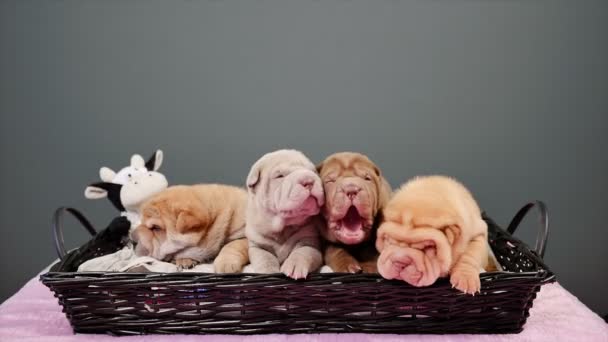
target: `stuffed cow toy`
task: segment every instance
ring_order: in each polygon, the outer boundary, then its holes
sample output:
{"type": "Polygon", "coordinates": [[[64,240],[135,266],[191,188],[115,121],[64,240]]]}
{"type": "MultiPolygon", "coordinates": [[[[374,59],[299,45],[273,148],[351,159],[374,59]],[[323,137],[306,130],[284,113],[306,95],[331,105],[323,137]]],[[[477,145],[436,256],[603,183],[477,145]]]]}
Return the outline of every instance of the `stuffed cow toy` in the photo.
{"type": "Polygon", "coordinates": [[[107,197],[114,206],[121,212],[121,216],[126,217],[131,224],[131,228],[138,226],[140,222],[139,206],[145,201],[166,188],[168,184],[167,180],[164,175],[158,172],[163,160],[163,154],[161,150],[157,150],[146,163],[141,155],[136,154],[131,157],[130,165],[116,172],[107,167],[102,167],[99,172],[102,182],[90,184],[85,190],[85,197],[89,199],[99,199],[107,197]]]}
{"type": "Polygon", "coordinates": [[[157,171],[162,164],[163,152],[158,149],[146,163],[140,155],[136,154],[131,157],[130,165],[116,172],[106,167],[102,167],[99,172],[102,182],[93,183],[85,189],[85,198],[93,199],[108,198],[113,205],[120,211],[121,215],[113,219],[106,228],[97,233],[94,239],[68,254],[53,268],[71,272],[75,272],[82,263],[87,260],[116,252],[126,246],[130,242],[129,232],[138,225],[140,220],[139,207],[142,203],[169,186],[165,177],[157,171]]]}

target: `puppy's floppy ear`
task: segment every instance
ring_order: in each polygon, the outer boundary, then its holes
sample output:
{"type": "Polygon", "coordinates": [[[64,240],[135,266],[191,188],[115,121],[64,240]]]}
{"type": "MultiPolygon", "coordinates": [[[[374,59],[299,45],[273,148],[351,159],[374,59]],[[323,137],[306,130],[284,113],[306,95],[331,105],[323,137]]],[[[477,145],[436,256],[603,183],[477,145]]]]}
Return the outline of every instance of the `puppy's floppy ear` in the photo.
{"type": "Polygon", "coordinates": [[[378,194],[378,200],[377,204],[378,206],[377,211],[381,211],[386,205],[390,199],[392,194],[392,189],[390,185],[386,179],[381,175],[379,175],[378,194]]]}
{"type": "Polygon", "coordinates": [[[175,227],[177,231],[181,233],[185,233],[189,231],[202,226],[203,222],[198,218],[188,211],[183,211],[178,214],[175,227]]]}
{"type": "Polygon", "coordinates": [[[320,174],[322,169],[324,165],[324,162],[322,162],[316,165],[316,170],[318,174],[320,174]]]}
{"type": "Polygon", "coordinates": [[[442,228],[443,233],[445,234],[449,244],[454,246],[455,241],[459,238],[461,233],[461,229],[459,225],[457,224],[452,224],[446,226],[442,228]]]}
{"type": "Polygon", "coordinates": [[[381,171],[380,170],[377,166],[378,165],[373,164],[373,162],[371,163],[373,168],[373,169],[375,173],[378,177],[383,178],[382,175],[381,171]]]}
{"type": "Polygon", "coordinates": [[[259,182],[261,175],[261,167],[258,161],[252,167],[247,177],[246,184],[248,188],[249,189],[254,193],[255,193],[255,189],[259,182]]]}
{"type": "Polygon", "coordinates": [[[488,227],[486,222],[481,218],[480,218],[476,220],[476,228],[477,228],[476,232],[480,232],[485,235],[487,236],[488,227]]]}

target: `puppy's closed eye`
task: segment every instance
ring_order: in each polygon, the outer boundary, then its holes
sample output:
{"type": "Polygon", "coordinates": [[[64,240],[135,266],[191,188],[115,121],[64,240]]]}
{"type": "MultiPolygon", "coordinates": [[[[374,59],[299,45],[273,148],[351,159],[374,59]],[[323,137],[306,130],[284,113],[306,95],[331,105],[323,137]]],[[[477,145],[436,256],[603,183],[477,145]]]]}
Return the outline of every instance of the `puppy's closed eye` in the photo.
{"type": "Polygon", "coordinates": [[[153,226],[149,227],[149,230],[153,232],[160,232],[162,229],[161,230],[160,226],[156,225],[151,225],[153,226]]]}
{"type": "Polygon", "coordinates": [[[281,179],[285,177],[289,172],[283,169],[274,169],[270,174],[270,178],[274,180],[277,179],[281,179]]]}

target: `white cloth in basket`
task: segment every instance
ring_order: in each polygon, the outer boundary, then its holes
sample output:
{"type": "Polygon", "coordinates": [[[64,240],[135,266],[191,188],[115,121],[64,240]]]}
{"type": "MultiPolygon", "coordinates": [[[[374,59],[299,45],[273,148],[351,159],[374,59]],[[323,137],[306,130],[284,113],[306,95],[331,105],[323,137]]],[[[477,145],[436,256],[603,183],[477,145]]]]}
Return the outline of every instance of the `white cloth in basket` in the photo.
{"type": "MultiPolygon", "coordinates": [[[[213,265],[210,263],[197,265],[191,269],[180,270],[175,264],[167,262],[160,261],[151,257],[135,255],[133,245],[129,245],[114,253],[88,260],[79,266],[78,272],[152,272],[163,273],[188,272],[213,273],[213,265]]],[[[242,273],[255,273],[254,268],[250,265],[246,265],[242,273]]],[[[331,268],[327,266],[323,266],[320,271],[322,273],[328,273],[332,272],[331,268]]]]}

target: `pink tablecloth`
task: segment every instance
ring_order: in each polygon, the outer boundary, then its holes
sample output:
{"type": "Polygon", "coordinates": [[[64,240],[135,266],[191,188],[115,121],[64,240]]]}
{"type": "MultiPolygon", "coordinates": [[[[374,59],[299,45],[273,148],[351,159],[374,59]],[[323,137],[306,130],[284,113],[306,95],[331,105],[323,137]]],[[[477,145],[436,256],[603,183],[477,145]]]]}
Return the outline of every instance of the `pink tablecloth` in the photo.
{"type": "MultiPolygon", "coordinates": [[[[150,341],[154,342],[167,341],[199,341],[212,339],[227,342],[246,340],[263,342],[288,341],[347,341],[352,342],[369,341],[468,341],[472,339],[476,341],[545,341],[608,342],[608,325],[597,315],[590,310],[575,297],[558,284],[550,284],[543,287],[536,300],[530,316],[522,333],[514,335],[386,335],[351,334],[278,335],[236,336],[214,335],[205,337],[190,335],[169,336],[165,335],[132,336],[120,337],[120,341],[150,341]]],[[[117,338],[106,335],[75,335],[52,293],[35,277],[13,296],[0,306],[0,341],[101,341],[115,340],[117,338]]]]}

